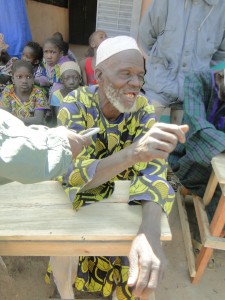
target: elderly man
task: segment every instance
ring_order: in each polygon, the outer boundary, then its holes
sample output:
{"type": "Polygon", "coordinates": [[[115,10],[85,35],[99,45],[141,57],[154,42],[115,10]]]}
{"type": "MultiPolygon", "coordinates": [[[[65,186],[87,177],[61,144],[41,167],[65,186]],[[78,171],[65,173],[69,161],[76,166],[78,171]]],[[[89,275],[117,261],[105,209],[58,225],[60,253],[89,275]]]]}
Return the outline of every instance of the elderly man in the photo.
{"type": "MultiPolygon", "coordinates": [[[[143,57],[134,39],[126,36],[121,36],[104,40],[97,50],[95,73],[99,86],[84,87],[72,92],[65,98],[58,115],[59,124],[67,126],[79,132],[90,127],[100,127],[100,132],[94,136],[92,144],[83,151],[70,167],[67,175],[61,179],[75,208],[107,197],[112,194],[115,180],[131,180],[130,195],[130,203],[137,203],[143,206],[143,220],[138,233],[132,244],[129,257],[130,269],[127,257],[80,257],[77,277],[75,284],[77,289],[101,292],[105,297],[110,296],[114,290],[118,299],[134,299],[135,296],[147,300],[152,290],[156,288],[164,273],[166,264],[160,241],[160,223],[162,211],[170,212],[174,198],[174,191],[166,180],[166,164],[165,160],[170,152],[175,148],[177,141],[184,142],[187,126],[180,127],[176,125],[155,124],[154,109],[140,92],[143,83],[144,71],[144,64],[143,57]]],[[[72,287],[74,272],[76,265],[74,258],[58,258],[52,257],[50,261],[55,281],[62,299],[74,299],[72,287]]]]}

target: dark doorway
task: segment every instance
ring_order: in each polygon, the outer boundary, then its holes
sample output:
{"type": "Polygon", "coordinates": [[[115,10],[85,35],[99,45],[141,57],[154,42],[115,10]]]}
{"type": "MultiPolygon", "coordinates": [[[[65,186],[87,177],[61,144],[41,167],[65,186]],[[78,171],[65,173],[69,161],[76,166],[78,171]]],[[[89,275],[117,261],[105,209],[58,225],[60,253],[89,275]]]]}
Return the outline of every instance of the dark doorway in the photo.
{"type": "Polygon", "coordinates": [[[79,44],[88,45],[88,39],[91,34],[95,31],[96,25],[97,0],[69,0],[69,42],[73,44],[79,44]]]}

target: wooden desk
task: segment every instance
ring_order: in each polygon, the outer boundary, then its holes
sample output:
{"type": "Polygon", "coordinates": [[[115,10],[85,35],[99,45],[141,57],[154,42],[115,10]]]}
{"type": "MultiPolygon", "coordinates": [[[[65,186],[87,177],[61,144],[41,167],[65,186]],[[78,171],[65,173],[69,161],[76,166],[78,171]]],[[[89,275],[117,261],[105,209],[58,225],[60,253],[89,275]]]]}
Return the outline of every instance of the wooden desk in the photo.
{"type": "MultiPolygon", "coordinates": [[[[0,186],[0,255],[5,256],[74,256],[82,255],[87,256],[97,256],[105,255],[109,256],[122,255],[128,255],[131,243],[137,232],[141,221],[141,206],[136,205],[134,206],[127,205],[128,197],[128,193],[127,182],[118,182],[114,193],[111,198],[88,206],[83,207],[78,211],[74,211],[69,200],[58,182],[49,181],[30,185],[24,185],[16,182],[0,186]]],[[[172,237],[167,218],[164,213],[162,219],[161,232],[161,240],[171,240],[172,237]]]]}

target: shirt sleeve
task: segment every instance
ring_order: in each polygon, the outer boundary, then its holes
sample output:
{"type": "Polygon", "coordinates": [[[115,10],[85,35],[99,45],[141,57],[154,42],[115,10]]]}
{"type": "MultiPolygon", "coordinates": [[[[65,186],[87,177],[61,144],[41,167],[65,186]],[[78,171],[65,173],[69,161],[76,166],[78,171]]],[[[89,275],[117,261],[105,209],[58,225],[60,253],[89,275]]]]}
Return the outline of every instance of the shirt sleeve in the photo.
{"type": "Polygon", "coordinates": [[[35,97],[35,110],[48,109],[50,108],[48,102],[48,101],[45,95],[40,89],[36,88],[35,89],[34,95],[35,97]]]}
{"type": "MultiPolygon", "coordinates": [[[[67,174],[62,177],[57,179],[64,184],[66,193],[68,194],[70,199],[75,209],[83,205],[84,199],[79,197],[78,193],[85,187],[85,185],[93,179],[99,160],[94,158],[95,147],[95,143],[93,141],[92,144],[84,149],[72,162],[68,170],[67,174]]],[[[76,92],[74,90],[75,96],[70,95],[65,98],[66,102],[62,102],[61,105],[60,110],[57,117],[58,121],[58,125],[62,125],[79,132],[86,129],[86,119],[84,110],[79,105],[78,101],[74,101],[74,97],[76,98],[76,92]]],[[[104,197],[100,191],[95,193],[96,197],[96,201],[100,200],[104,197]]],[[[87,197],[88,200],[88,194],[87,197]]]]}
{"type": "Polygon", "coordinates": [[[7,86],[6,86],[3,91],[0,99],[0,107],[5,108],[9,111],[13,110],[12,109],[10,98],[10,93],[11,85],[7,86]]]}
{"type": "Polygon", "coordinates": [[[166,13],[167,15],[167,10],[168,0],[162,2],[162,3],[156,0],[153,0],[148,9],[142,18],[139,28],[139,41],[141,46],[146,54],[149,55],[150,52],[159,34],[162,33],[165,27],[166,20],[167,18],[166,13]]]}
{"type": "MultiPolygon", "coordinates": [[[[138,201],[152,201],[159,204],[166,213],[169,214],[171,210],[174,200],[175,194],[173,189],[167,180],[167,162],[163,159],[156,159],[145,164],[141,162],[134,165],[131,170],[131,174],[130,178],[131,182],[130,193],[130,203],[138,201]]],[[[155,118],[153,114],[154,111],[151,105],[148,105],[143,108],[142,115],[140,122],[135,138],[133,142],[135,142],[139,139],[152,127],[155,122],[155,118]]]]}
{"type": "Polygon", "coordinates": [[[14,181],[18,181],[24,183],[31,183],[48,180],[60,175],[66,173],[72,159],[72,155],[64,127],[50,129],[44,126],[25,126],[22,121],[3,110],[0,110],[0,177],[6,178],[14,181]]]}
{"type": "Polygon", "coordinates": [[[50,105],[53,106],[59,107],[60,105],[60,100],[57,95],[57,91],[55,92],[51,95],[50,105]]]}
{"type": "Polygon", "coordinates": [[[211,65],[214,66],[224,61],[225,59],[225,31],[224,29],[223,38],[223,39],[220,45],[217,50],[214,54],[212,58],[211,65]]]}

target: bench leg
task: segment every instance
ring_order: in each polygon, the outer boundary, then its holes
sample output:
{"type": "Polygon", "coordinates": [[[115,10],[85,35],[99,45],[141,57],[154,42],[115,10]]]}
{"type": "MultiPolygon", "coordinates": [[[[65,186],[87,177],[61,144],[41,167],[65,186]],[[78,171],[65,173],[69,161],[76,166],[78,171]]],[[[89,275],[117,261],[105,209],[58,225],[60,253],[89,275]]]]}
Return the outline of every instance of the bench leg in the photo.
{"type": "Polygon", "coordinates": [[[50,258],[50,263],[53,274],[55,284],[56,284],[58,291],[61,297],[61,299],[73,300],[74,298],[74,294],[72,285],[74,284],[75,278],[77,274],[78,261],[79,257],[57,257],[53,256],[51,257],[50,258]]]}

